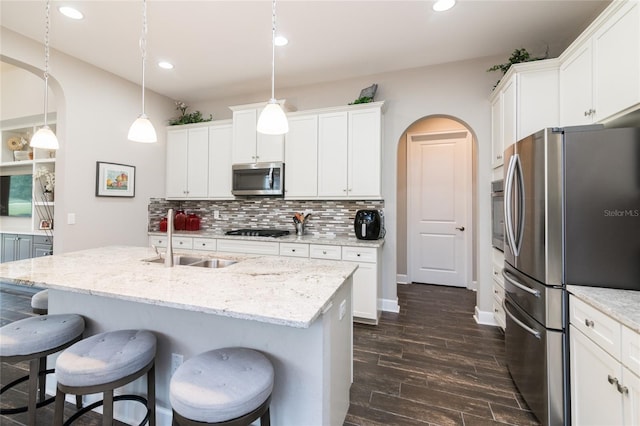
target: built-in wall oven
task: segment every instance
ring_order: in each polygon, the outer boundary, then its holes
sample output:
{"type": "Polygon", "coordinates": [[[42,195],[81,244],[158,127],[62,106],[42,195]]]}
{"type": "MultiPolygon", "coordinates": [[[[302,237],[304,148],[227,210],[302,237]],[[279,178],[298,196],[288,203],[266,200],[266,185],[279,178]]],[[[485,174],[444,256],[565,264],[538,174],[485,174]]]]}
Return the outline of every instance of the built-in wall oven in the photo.
{"type": "Polygon", "coordinates": [[[504,187],[503,180],[493,181],[492,186],[491,198],[492,208],[491,212],[492,216],[492,246],[504,252],[505,225],[504,227],[504,187]]]}

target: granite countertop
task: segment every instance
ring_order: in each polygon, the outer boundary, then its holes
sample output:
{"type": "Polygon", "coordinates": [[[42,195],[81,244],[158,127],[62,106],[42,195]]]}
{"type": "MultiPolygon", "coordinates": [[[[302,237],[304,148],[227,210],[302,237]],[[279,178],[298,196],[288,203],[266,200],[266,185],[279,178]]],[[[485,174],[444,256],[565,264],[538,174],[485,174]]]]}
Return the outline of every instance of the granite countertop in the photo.
{"type": "MultiPolygon", "coordinates": [[[[354,236],[345,237],[311,234],[299,236],[294,233],[277,238],[269,237],[241,236],[233,236],[225,235],[223,231],[174,231],[173,237],[193,237],[223,239],[242,240],[263,241],[285,243],[294,243],[317,244],[362,247],[373,247],[375,248],[384,246],[384,239],[374,240],[362,240],[358,239],[354,236]]],[[[152,231],[147,234],[152,235],[166,236],[167,232],[152,231]]]]}
{"type": "Polygon", "coordinates": [[[149,263],[142,260],[157,257],[155,251],[147,247],[111,246],[0,264],[0,278],[14,284],[47,288],[102,296],[137,302],[301,328],[308,328],[331,302],[334,295],[344,282],[358,268],[354,263],[273,256],[236,256],[212,252],[202,256],[239,260],[236,264],[217,269],[178,265],[167,269],[162,263],[149,263]]]}
{"type": "Polygon", "coordinates": [[[583,286],[568,285],[567,290],[581,300],[603,312],[634,331],[640,334],[640,291],[615,289],[583,286]]]}

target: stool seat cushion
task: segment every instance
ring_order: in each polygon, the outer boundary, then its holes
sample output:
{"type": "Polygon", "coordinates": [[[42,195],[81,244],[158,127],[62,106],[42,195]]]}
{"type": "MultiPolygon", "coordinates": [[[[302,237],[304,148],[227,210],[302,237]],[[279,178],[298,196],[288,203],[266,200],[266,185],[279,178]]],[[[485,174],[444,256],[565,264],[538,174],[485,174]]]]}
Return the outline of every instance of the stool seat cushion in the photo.
{"type": "Polygon", "coordinates": [[[273,389],[274,371],[272,364],[261,352],[247,348],[225,348],[202,353],[188,360],[177,369],[171,379],[170,386],[170,401],[173,409],[183,417],[200,422],[219,422],[234,419],[253,411],[266,401],[273,389]]]}
{"type": "Polygon", "coordinates": [[[56,378],[59,383],[66,386],[83,387],[89,386],[104,385],[128,376],[142,369],[154,359],[156,351],[156,338],[154,334],[145,330],[117,330],[119,331],[105,332],[92,336],[74,344],[62,352],[56,360],[56,378]]]}
{"type": "Polygon", "coordinates": [[[0,355],[4,357],[8,356],[29,355],[51,350],[71,341],[81,335],[84,330],[85,324],[82,316],[75,314],[54,314],[27,318],[10,323],[0,328],[0,355]]]}
{"type": "Polygon", "coordinates": [[[31,301],[31,306],[33,309],[44,310],[48,310],[48,290],[42,290],[32,296],[31,301]]]}

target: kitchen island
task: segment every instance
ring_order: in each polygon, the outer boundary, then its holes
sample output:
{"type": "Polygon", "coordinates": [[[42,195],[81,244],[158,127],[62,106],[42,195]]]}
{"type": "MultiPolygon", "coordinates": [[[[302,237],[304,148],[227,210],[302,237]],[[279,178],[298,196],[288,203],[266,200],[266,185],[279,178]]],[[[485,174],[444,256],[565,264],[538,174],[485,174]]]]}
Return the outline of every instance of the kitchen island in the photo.
{"type": "MultiPolygon", "coordinates": [[[[351,299],[352,276],[357,266],[350,263],[266,256],[233,256],[238,263],[218,269],[179,265],[168,269],[162,264],[143,261],[156,257],[153,250],[147,248],[116,246],[82,251],[0,264],[0,278],[14,284],[49,288],[49,313],[73,312],[85,316],[87,324],[86,336],[114,329],[141,328],[153,331],[158,337],[157,372],[156,376],[158,425],[170,425],[169,380],[172,372],[182,360],[211,349],[232,346],[245,346],[263,351],[274,364],[276,377],[271,406],[271,417],[274,425],[338,425],[343,423],[349,404],[349,390],[352,379],[352,332],[351,299]]],[[[138,404],[116,403],[116,415],[125,422],[140,415],[138,404]]],[[[144,378],[126,387],[124,391],[144,393],[144,378]]],[[[217,253],[206,253],[206,257],[217,257],[217,253]]],[[[218,257],[232,258],[229,254],[218,257]]]]}

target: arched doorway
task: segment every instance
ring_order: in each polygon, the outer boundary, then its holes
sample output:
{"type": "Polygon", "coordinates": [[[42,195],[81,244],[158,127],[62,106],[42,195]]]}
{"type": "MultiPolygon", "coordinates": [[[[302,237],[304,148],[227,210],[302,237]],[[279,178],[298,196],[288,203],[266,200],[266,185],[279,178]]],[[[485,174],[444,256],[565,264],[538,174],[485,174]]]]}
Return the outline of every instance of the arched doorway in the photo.
{"type": "Polygon", "coordinates": [[[472,289],[476,287],[476,273],[475,250],[477,238],[476,225],[477,198],[475,185],[477,174],[477,144],[474,132],[462,121],[454,117],[441,115],[433,115],[419,119],[406,129],[398,143],[398,174],[397,278],[398,283],[425,282],[425,276],[415,279],[418,274],[416,270],[426,266],[434,272],[428,282],[434,284],[457,285],[472,289]],[[425,203],[421,203],[420,190],[416,191],[416,185],[422,184],[415,179],[429,180],[426,190],[435,191],[428,196],[435,207],[427,214],[435,218],[432,228],[417,239],[427,242],[426,248],[419,245],[415,236],[421,232],[417,227],[416,214],[425,203]],[[462,204],[453,205],[453,184],[457,181],[457,196],[462,198],[462,204]],[[453,170],[456,154],[463,149],[462,165],[453,170]],[[410,171],[419,167],[430,167],[429,171],[416,174],[410,171]],[[451,214],[463,213],[464,223],[460,223],[451,214]],[[451,280],[452,269],[463,275],[455,278],[455,282],[451,280]],[[445,207],[435,205],[443,199],[448,200],[445,207]],[[425,264],[420,266],[421,259],[426,259],[425,264]],[[416,156],[422,157],[415,163],[416,156]],[[465,212],[454,212],[461,209],[465,212]]]}

